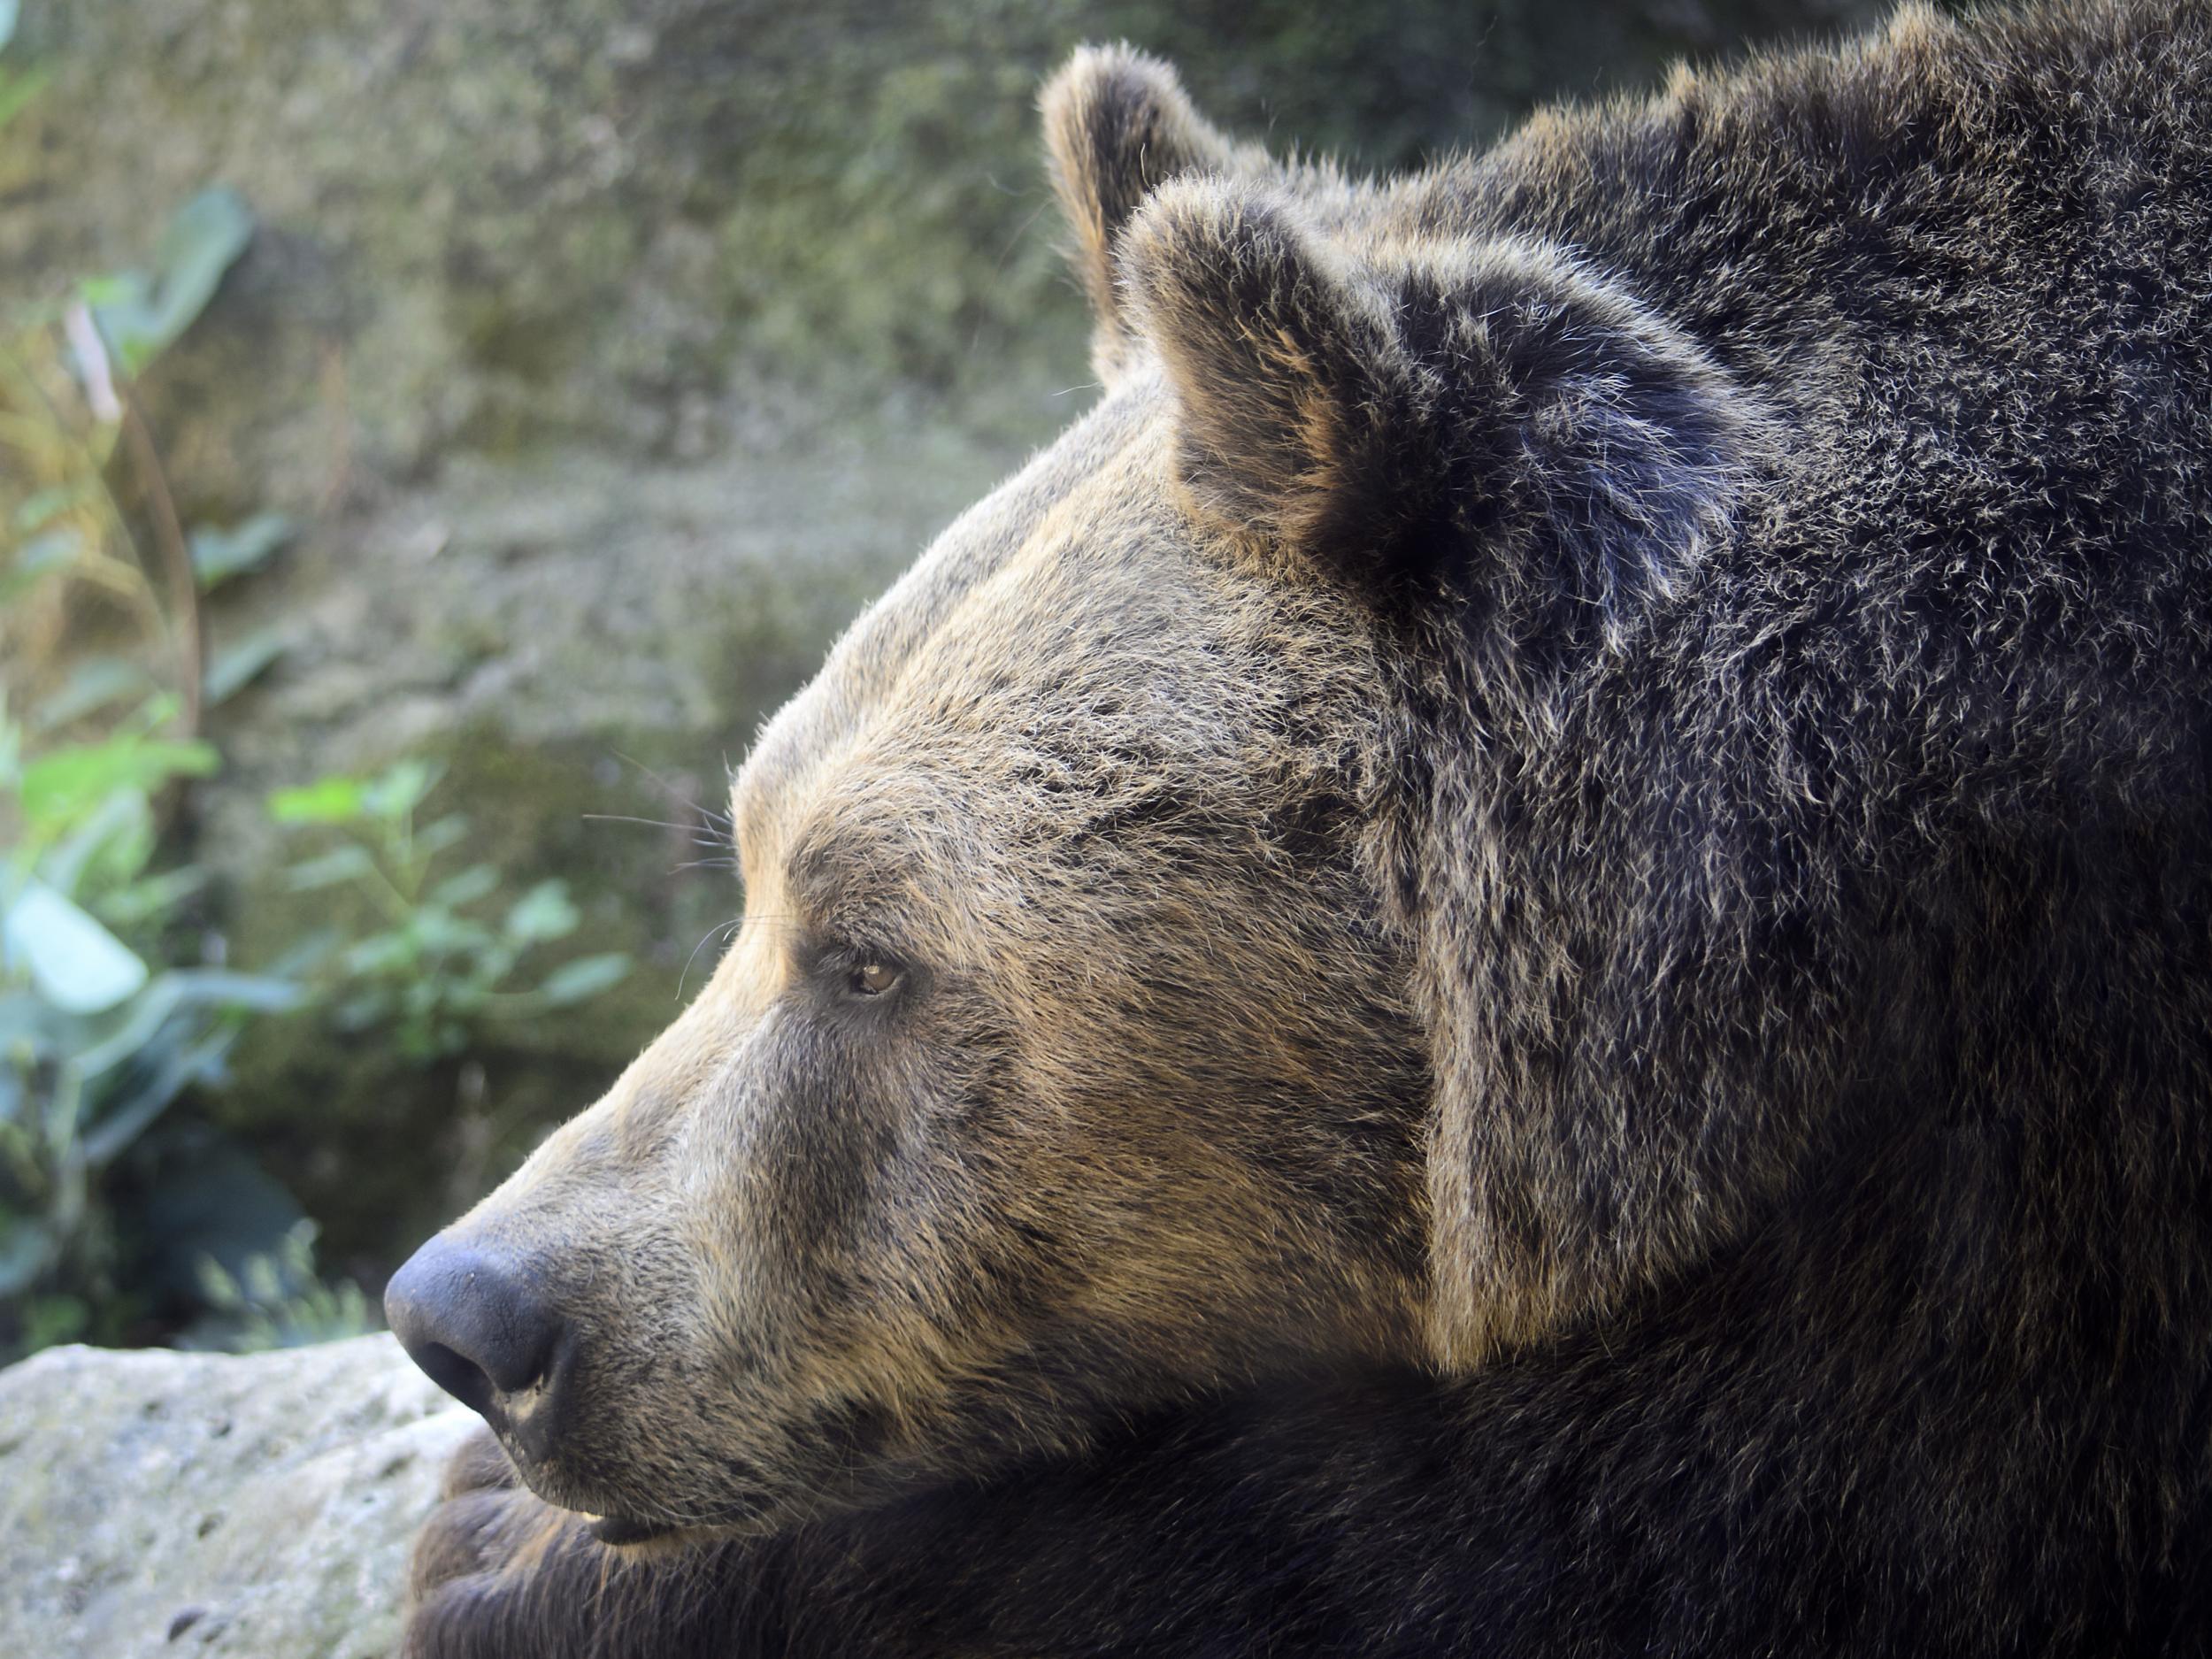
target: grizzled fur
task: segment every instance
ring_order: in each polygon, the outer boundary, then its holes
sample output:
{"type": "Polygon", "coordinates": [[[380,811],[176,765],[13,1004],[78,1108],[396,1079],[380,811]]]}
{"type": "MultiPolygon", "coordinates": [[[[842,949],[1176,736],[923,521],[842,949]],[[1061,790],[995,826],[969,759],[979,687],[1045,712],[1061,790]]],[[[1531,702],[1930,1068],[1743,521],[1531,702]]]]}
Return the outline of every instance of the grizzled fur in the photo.
{"type": "Polygon", "coordinates": [[[419,1550],[412,1654],[653,1655],[2187,1654],[2212,1633],[2212,13],[2144,0],[1947,22],[1916,9],[1864,43],[1676,80],[1648,102],[1546,112],[1493,152],[1374,185],[1237,147],[1203,126],[1164,67],[1125,51],[1082,53],[1046,94],[1048,138],[1110,384],[1097,410],[948,534],[765,733],[735,786],[748,918],[710,987],[663,1040],[456,1231],[551,1286],[578,1340],[566,1402],[465,1459],[419,1550]],[[572,1509],[682,1528],[652,1545],[602,1547],[572,1509]]]}

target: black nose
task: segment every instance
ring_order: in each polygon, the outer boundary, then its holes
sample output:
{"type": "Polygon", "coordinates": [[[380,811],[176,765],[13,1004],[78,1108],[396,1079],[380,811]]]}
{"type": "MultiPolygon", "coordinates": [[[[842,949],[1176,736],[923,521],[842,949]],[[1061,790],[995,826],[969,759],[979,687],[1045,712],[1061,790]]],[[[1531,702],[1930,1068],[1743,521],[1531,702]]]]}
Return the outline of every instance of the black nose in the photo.
{"type": "Polygon", "coordinates": [[[413,1362],[443,1389],[493,1422],[495,1427],[506,1427],[508,1400],[546,1381],[564,1329],[558,1317],[512,1264],[484,1251],[449,1241],[441,1234],[424,1245],[392,1278],[384,1294],[387,1321],[413,1362]]]}

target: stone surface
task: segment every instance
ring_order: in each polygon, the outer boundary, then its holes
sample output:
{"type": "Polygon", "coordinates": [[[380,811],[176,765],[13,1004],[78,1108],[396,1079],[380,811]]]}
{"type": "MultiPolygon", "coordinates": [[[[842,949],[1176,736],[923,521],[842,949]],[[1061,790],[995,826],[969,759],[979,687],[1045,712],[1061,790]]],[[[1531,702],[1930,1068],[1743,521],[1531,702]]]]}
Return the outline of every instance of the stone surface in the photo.
{"type": "Polygon", "coordinates": [[[184,1654],[257,1659],[377,1659],[396,1652],[408,1540],[433,1502],[442,1459],[478,1420],[436,1391],[386,1335],[249,1356],[58,1348],[0,1372],[0,1654],[42,1659],[127,1659],[184,1654]]]}

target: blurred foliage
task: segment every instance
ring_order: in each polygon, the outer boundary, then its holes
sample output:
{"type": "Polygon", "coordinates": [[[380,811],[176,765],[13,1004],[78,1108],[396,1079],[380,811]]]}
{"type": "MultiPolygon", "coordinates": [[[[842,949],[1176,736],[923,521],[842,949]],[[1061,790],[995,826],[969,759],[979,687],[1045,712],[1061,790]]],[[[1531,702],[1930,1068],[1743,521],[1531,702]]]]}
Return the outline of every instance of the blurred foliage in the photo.
{"type": "MultiPolygon", "coordinates": [[[[131,1258],[162,1241],[134,1236],[118,1194],[133,1183],[128,1164],[165,1115],[192,1090],[220,1085],[226,1057],[250,1018],[293,1008],[302,993],[287,977],[234,973],[219,967],[219,939],[189,914],[207,884],[199,866],[161,859],[162,800],[219,766],[216,749],[191,734],[201,702],[195,584],[173,520],[166,527],[179,558],[165,586],[150,577],[130,514],[112,483],[133,449],[142,475],[151,452],[130,398],[130,381],[188,328],[252,233],[252,219],[237,199],[217,190],[194,198],[168,226],[152,265],[80,281],[60,298],[9,316],[0,349],[0,518],[11,530],[0,573],[0,634],[18,660],[70,661],[70,671],[19,719],[0,702],[0,1358],[73,1336],[116,1340],[151,1310],[131,1258]],[[189,680],[182,697],[161,690],[163,662],[189,680]]],[[[0,58],[0,124],[27,109],[46,78],[0,58]]],[[[0,48],[12,36],[16,8],[0,0],[0,48]]]]}
{"type": "MultiPolygon", "coordinates": [[[[610,796],[632,810],[675,818],[681,810],[635,801],[632,774],[609,752],[648,733],[521,742],[488,718],[424,739],[416,754],[444,770],[418,813],[417,837],[443,818],[465,818],[467,841],[438,854],[419,891],[424,897],[476,864],[509,872],[494,893],[471,900],[466,884],[447,902],[488,933],[505,934],[510,915],[550,876],[563,878],[559,910],[579,917],[567,940],[534,942],[495,992],[532,992],[565,970],[566,956],[626,956],[641,966],[588,1000],[542,1013],[493,997],[481,1015],[466,1018],[467,1045],[429,1056],[403,1054],[388,1023],[347,1030],[333,1016],[352,995],[337,959],[346,942],[397,932],[390,898],[365,879],[295,891],[291,870],[351,839],[376,847],[373,826],[281,825],[249,879],[237,882],[238,951],[256,961],[326,928],[337,936],[315,978],[329,993],[319,1016],[257,1028],[235,1056],[236,1086],[208,1104],[211,1120],[251,1144],[320,1225],[323,1258],[372,1282],[512,1171],[547,1131],[595,1097],[679,1008],[678,980],[695,942],[727,919],[734,895],[725,873],[678,878],[670,866],[699,856],[688,833],[587,820],[576,806],[610,796]]],[[[561,919],[548,892],[526,903],[513,926],[521,934],[561,919]]],[[[271,828],[266,801],[255,797],[257,828],[271,828]]]]}
{"type": "Polygon", "coordinates": [[[0,582],[0,637],[19,665],[71,662],[71,678],[36,713],[42,729],[61,729],[183,676],[186,725],[196,726],[203,702],[219,701],[249,682],[276,654],[265,638],[204,665],[197,597],[203,589],[265,560],[289,534],[285,519],[265,514],[235,531],[181,527],[132,384],[193,323],[252,234],[252,218],[234,195],[212,188],[187,202],[165,229],[152,265],[80,280],[60,297],[16,309],[0,334],[0,512],[11,553],[0,582]]]}
{"type": "MultiPolygon", "coordinates": [[[[134,384],[195,323],[254,234],[254,218],[234,192],[196,194],[167,223],[147,265],[85,279],[0,317],[0,621],[12,680],[28,693],[21,715],[0,700],[0,1363],[60,1340],[124,1341],[180,1333],[203,1345],[258,1346],[355,1333],[373,1324],[357,1286],[324,1284],[312,1263],[313,1225],[244,1148],[177,1108],[227,1087],[227,1058],[251,1023],[320,1002],[346,1030],[380,1029],[402,1053],[425,1058],[458,1049],[479,1021],[524,1018],[588,1000],[622,975],[627,959],[603,955],[567,963],[526,989],[507,984],[526,951],[572,932],[579,919],[558,881],[532,887],[491,926],[465,913],[502,887],[500,872],[481,862],[434,884],[430,864],[466,833],[455,817],[415,832],[413,812],[436,778],[430,765],[404,763],[373,783],[334,778],[276,797],[278,817],[364,833],[291,873],[300,887],[360,880],[387,900],[386,926],[357,938],[297,940],[258,975],[229,971],[207,867],[180,853],[183,793],[219,769],[218,749],[197,735],[202,715],[247,684],[282,648],[265,632],[204,663],[201,596],[265,565],[292,536],[288,518],[264,511],[231,526],[181,526],[134,384]]],[[[48,79],[0,55],[0,125],[31,106],[48,79]]],[[[12,37],[16,6],[0,0],[0,49],[12,37]]]]}
{"type": "Polygon", "coordinates": [[[490,864],[478,862],[434,881],[433,867],[441,856],[469,838],[466,819],[450,813],[418,828],[416,811],[439,780],[437,766],[409,758],[373,780],[335,775],[272,795],[268,810],[277,823],[342,832],[334,845],[289,867],[287,882],[296,892],[350,886],[367,895],[382,925],[326,953],[319,973],[334,1025],[342,1032],[386,1031],[401,1056],[425,1063],[460,1053],[480,1041],[488,1023],[537,1018],[585,1001],[620,982],[632,965],[626,953],[605,952],[567,959],[527,988],[510,984],[526,956],[574,932],[581,919],[563,880],[541,881],[511,902],[495,925],[471,913],[500,889],[501,873],[490,864]]]}
{"type": "MultiPolygon", "coordinates": [[[[4,127],[12,117],[24,109],[44,85],[47,76],[42,69],[23,66],[13,62],[0,62],[0,127],[4,127]]],[[[4,50],[13,38],[19,19],[19,0],[0,0],[0,50],[4,50]]]]}
{"type": "Polygon", "coordinates": [[[361,1290],[351,1279],[329,1286],[318,1275],[313,1248],[317,1229],[312,1222],[303,1220],[288,1230],[277,1250],[250,1255],[236,1274],[209,1256],[199,1258],[199,1280],[208,1311],[178,1346],[217,1348],[234,1352],[253,1352],[341,1339],[378,1327],[361,1290]]]}
{"type": "Polygon", "coordinates": [[[157,700],[102,739],[24,753],[22,728],[0,710],[0,816],[13,827],[12,846],[0,876],[0,1358],[71,1336],[115,1340],[149,1310],[132,1278],[117,1197],[126,1157],[189,1089],[220,1085],[225,1058],[249,1018],[296,1006],[300,989],[284,976],[249,976],[207,965],[150,965],[147,956],[183,946],[194,932],[181,912],[203,886],[204,872],[189,864],[157,868],[155,798],[175,781],[213,771],[217,757],[206,744],[163,738],[174,705],[157,700]]]}
{"type": "Polygon", "coordinates": [[[124,375],[138,375],[202,313],[223,276],[250,240],[255,229],[253,215],[234,192],[216,187],[192,197],[171,219],[155,249],[151,268],[122,270],[83,283],[80,291],[107,347],[124,375]]]}

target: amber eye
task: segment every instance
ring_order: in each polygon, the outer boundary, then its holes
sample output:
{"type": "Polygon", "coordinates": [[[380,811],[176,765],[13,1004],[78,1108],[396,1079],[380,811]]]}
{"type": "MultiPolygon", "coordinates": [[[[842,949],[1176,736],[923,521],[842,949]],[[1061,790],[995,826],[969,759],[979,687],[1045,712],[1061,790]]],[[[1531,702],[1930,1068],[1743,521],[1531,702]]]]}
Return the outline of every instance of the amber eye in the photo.
{"type": "Polygon", "coordinates": [[[868,962],[853,970],[849,980],[849,987],[855,995],[872,997],[883,995],[895,986],[901,977],[898,969],[882,963],[868,962]]]}

